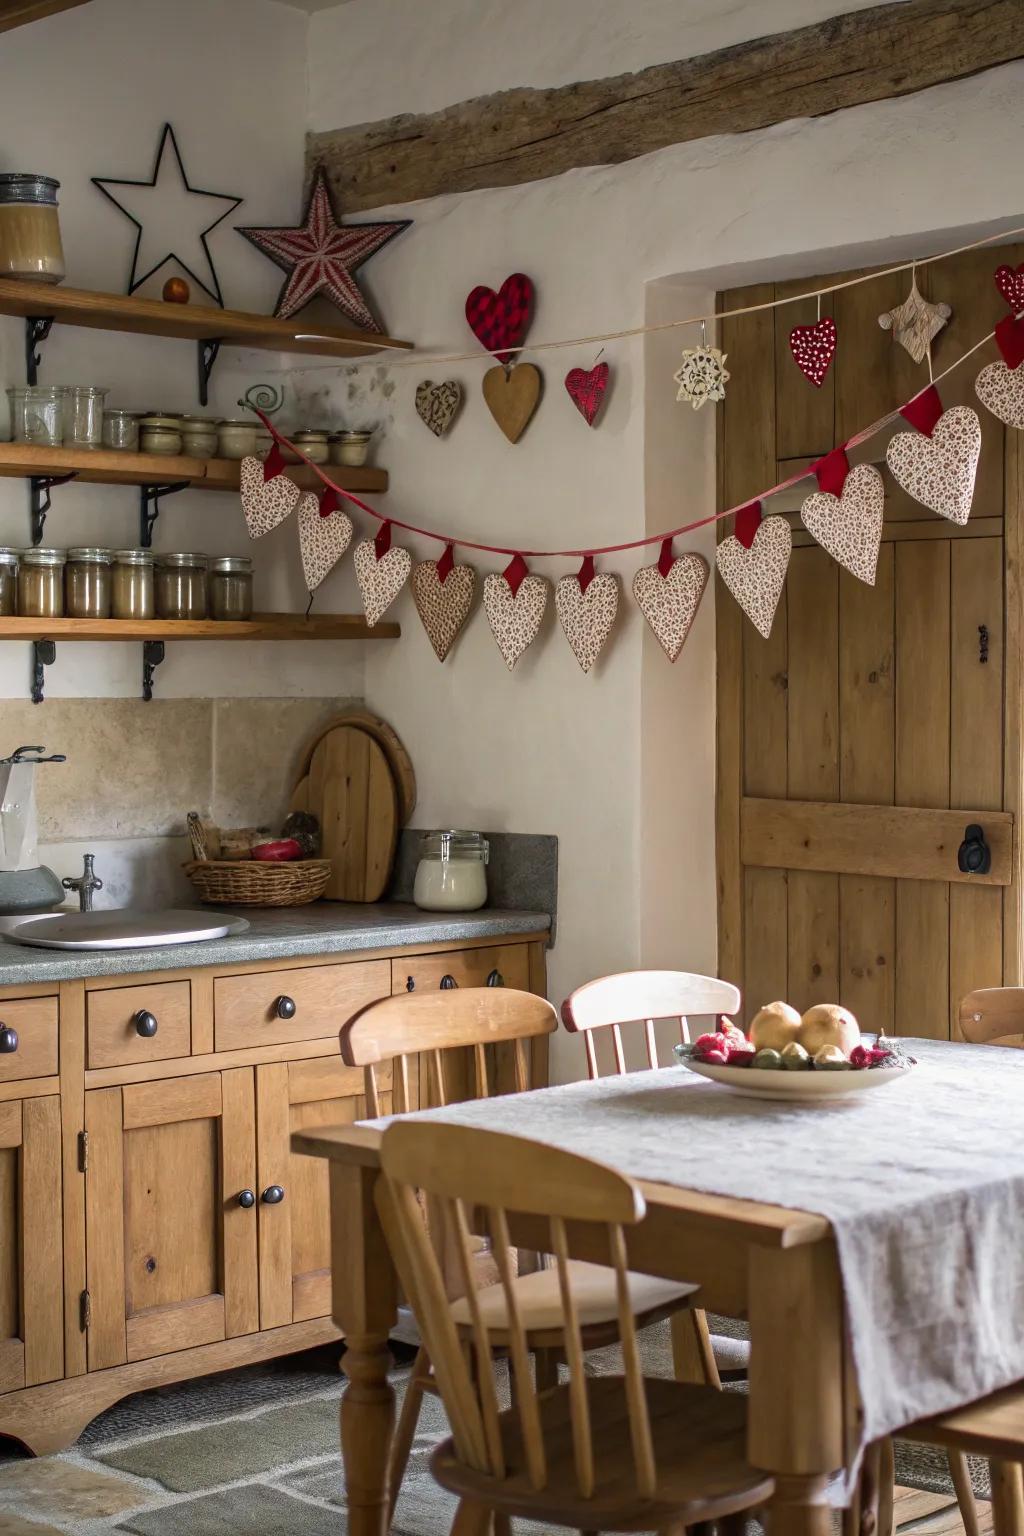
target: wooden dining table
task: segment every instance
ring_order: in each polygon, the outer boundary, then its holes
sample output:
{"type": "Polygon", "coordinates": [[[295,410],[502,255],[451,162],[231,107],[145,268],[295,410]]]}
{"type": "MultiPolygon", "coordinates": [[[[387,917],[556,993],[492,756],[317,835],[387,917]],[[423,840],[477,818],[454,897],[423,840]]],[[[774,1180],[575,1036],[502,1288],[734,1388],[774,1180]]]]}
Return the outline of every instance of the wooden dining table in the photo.
{"type": "MultiPolygon", "coordinates": [[[[705,1309],[749,1321],[751,1344],[749,1383],[749,1460],[776,1477],[773,1530],[776,1536],[828,1536],[831,1519],[827,1491],[831,1473],[850,1464],[861,1441],[860,1405],[845,1333],[841,1279],[832,1227],[821,1215],[639,1180],[648,1207],[644,1220],[627,1232],[631,1268],[668,1279],[700,1283],[705,1309]]],[[[302,1130],[292,1136],[292,1150],[328,1161],[330,1181],[333,1317],[345,1336],[344,1368],[350,1383],[341,1401],[341,1441],[351,1536],[385,1536],[388,1510],[387,1463],[395,1416],[388,1338],[397,1320],[397,1280],[375,1205],[383,1131],[373,1124],[302,1130]]],[[[568,1229],[571,1256],[602,1262],[594,1234],[583,1227],[568,1229]]],[[[513,1242],[528,1249],[542,1246],[529,1218],[511,1218],[513,1242]]]]}

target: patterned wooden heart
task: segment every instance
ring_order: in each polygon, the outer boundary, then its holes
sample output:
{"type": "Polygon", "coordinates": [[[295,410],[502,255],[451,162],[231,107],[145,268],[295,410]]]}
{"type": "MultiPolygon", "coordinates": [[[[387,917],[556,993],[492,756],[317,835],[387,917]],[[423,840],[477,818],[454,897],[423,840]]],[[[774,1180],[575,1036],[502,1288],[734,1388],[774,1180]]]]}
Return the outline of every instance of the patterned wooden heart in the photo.
{"type": "Polygon", "coordinates": [[[416,564],[412,573],[412,590],[417,611],[439,662],[444,661],[469,614],[475,589],[476,573],[470,565],[452,564],[445,580],[441,581],[438,572],[438,561],[426,560],[416,564]]]}
{"type": "Polygon", "coordinates": [[[488,621],[503,658],[510,672],[536,637],[545,613],[550,592],[550,584],[546,579],[533,575],[525,575],[514,595],[510,583],[504,574],[491,573],[484,580],[484,607],[488,621]]]}
{"type": "Polygon", "coordinates": [[[418,385],[415,394],[415,402],[417,413],[431,432],[438,437],[443,437],[448,431],[459,409],[463,398],[461,385],[455,380],[445,380],[437,385],[428,379],[418,385]]]}
{"type": "Polygon", "coordinates": [[[680,653],[691,628],[707,584],[709,569],[706,561],[698,554],[689,553],[675,558],[664,577],[658,564],[641,568],[635,573],[632,586],[634,598],[668,659],[674,663],[680,653]]]}
{"type": "Polygon", "coordinates": [[[507,371],[500,366],[489,369],[484,375],[482,387],[485,400],[493,417],[510,442],[517,442],[534,414],[540,397],[542,379],[539,370],[530,364],[521,364],[507,371]]]}
{"type": "Polygon", "coordinates": [[[588,425],[592,427],[603,402],[610,375],[610,369],[608,363],[599,363],[589,370],[574,368],[569,371],[564,381],[568,394],[588,425]]]}
{"type": "Polygon", "coordinates": [[[282,472],[266,479],[264,462],[255,456],[246,456],[242,461],[240,469],[240,492],[245,519],[250,537],[255,540],[266,534],[288,517],[298,501],[301,493],[298,485],[282,472]]]}
{"type": "Polygon", "coordinates": [[[874,586],[883,525],[884,483],[880,473],[874,465],[864,464],[852,469],[846,478],[839,496],[820,490],[806,497],[801,508],[801,520],[818,544],[842,566],[868,585],[874,586]]]}
{"type": "Polygon", "coordinates": [[[792,329],[789,336],[789,345],[795,361],[800,369],[813,385],[820,388],[835,354],[837,343],[837,332],[833,317],[824,317],[811,326],[797,326],[792,329]]]}
{"type": "Polygon", "coordinates": [[[1012,370],[1001,360],[987,366],[978,374],[975,385],[976,394],[983,405],[1006,425],[1024,431],[1024,364],[1012,370]]]}
{"type": "Polygon", "coordinates": [[[762,636],[768,639],[783,587],[791,553],[792,541],[790,526],[784,517],[776,515],[764,519],[758,528],[752,544],[748,550],[734,535],[724,539],[716,549],[716,566],[726,586],[762,636]]]}
{"type": "Polygon", "coordinates": [[[941,414],[930,437],[915,431],[897,433],[889,442],[886,453],[887,463],[895,479],[914,500],[960,526],[966,524],[970,513],[976,473],[981,447],[980,420],[973,408],[955,405],[941,414]]]}
{"type": "Polygon", "coordinates": [[[1000,293],[1015,314],[1024,311],[1024,263],[1015,269],[1005,264],[997,268],[993,277],[1000,293]]]}
{"type": "Polygon", "coordinates": [[[319,500],[313,493],[307,492],[300,498],[297,515],[301,556],[305,583],[311,593],[320,586],[348,548],[354,531],[351,518],[341,510],[333,510],[326,516],[321,516],[319,500]]]}
{"type": "Polygon", "coordinates": [[[584,591],[578,574],[561,576],[555,586],[555,600],[557,613],[568,642],[582,670],[587,674],[598,658],[613,626],[618,610],[620,587],[619,579],[611,574],[602,573],[592,576],[584,591]]]}
{"type": "Polygon", "coordinates": [[[368,625],[372,627],[378,622],[401,591],[409,577],[412,563],[409,551],[398,546],[391,546],[385,555],[378,560],[374,539],[364,539],[355,547],[354,564],[368,625]]]}
{"type": "Polygon", "coordinates": [[[534,288],[530,277],[517,272],[506,279],[497,293],[485,285],[473,288],[466,301],[465,310],[468,323],[477,339],[502,362],[506,362],[512,354],[503,349],[518,347],[522,344],[530,324],[534,294],[534,288]]]}

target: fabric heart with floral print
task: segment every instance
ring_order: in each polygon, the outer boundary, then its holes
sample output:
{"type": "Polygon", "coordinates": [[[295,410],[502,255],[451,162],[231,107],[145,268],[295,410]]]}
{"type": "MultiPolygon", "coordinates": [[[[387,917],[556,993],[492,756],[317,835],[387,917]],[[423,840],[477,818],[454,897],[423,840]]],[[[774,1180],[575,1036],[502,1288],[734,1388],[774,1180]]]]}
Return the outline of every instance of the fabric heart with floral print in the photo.
{"type": "Polygon", "coordinates": [[[919,430],[894,434],[887,447],[886,461],[895,479],[914,500],[955,524],[965,525],[969,519],[981,446],[981,427],[977,413],[971,407],[955,406],[942,412],[928,436],[919,430]]]}
{"type": "Polygon", "coordinates": [[[565,575],[558,580],[555,590],[556,611],[564,632],[575,657],[584,673],[588,673],[596,662],[608,638],[615,621],[619,605],[620,585],[618,578],[611,573],[592,574],[585,580],[576,574],[565,575]]]}
{"type": "Polygon", "coordinates": [[[249,535],[254,540],[263,536],[287,518],[295,507],[301,494],[299,486],[280,470],[284,460],[275,445],[265,462],[250,454],[242,459],[240,469],[240,491],[243,510],[249,535]]]}
{"type": "Polygon", "coordinates": [[[784,517],[776,515],[763,519],[748,550],[736,536],[726,537],[717,547],[716,562],[719,573],[727,587],[760,634],[767,640],[770,635],[775,614],[784,584],[792,547],[792,536],[789,524],[784,517]]]}
{"type": "Polygon", "coordinates": [[[698,554],[688,553],[674,559],[665,571],[659,563],[639,569],[633,578],[633,595],[651,629],[669,660],[673,663],[680,654],[690,631],[706,587],[709,573],[707,562],[698,554]]]}
{"type": "Polygon", "coordinates": [[[476,573],[470,565],[451,563],[442,581],[440,561],[426,560],[416,564],[412,573],[412,592],[417,611],[438,660],[443,663],[469,614],[475,589],[476,573]]]}
{"type": "Polygon", "coordinates": [[[336,509],[322,516],[320,501],[311,491],[301,497],[297,516],[300,548],[305,584],[310,593],[319,587],[349,547],[354,529],[352,520],[345,512],[336,509]]]}
{"type": "Polygon", "coordinates": [[[409,551],[398,546],[390,546],[379,559],[377,540],[363,539],[355,548],[354,563],[358,585],[362,596],[367,623],[371,628],[380,620],[399,594],[409,577],[412,563],[409,551]]]}
{"type": "Polygon", "coordinates": [[[484,584],[484,606],[487,619],[506,665],[511,672],[537,636],[545,613],[550,593],[550,584],[546,579],[525,573],[525,564],[517,571],[514,560],[504,573],[487,575],[484,584]]]}
{"type": "Polygon", "coordinates": [[[868,585],[874,586],[883,525],[884,485],[881,474],[874,465],[864,464],[852,469],[847,476],[839,495],[820,490],[808,496],[801,506],[801,520],[818,544],[842,566],[868,585]]]}

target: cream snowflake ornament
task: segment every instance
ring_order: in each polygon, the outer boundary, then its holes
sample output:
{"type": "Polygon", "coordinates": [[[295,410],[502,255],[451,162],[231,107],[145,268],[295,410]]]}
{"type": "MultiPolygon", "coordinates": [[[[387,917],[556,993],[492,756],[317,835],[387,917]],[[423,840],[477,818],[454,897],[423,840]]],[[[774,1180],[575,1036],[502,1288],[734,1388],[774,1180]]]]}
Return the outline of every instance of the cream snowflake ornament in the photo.
{"type": "Polygon", "coordinates": [[[701,346],[683,349],[681,367],[672,375],[678,386],[677,402],[690,401],[694,410],[700,409],[706,401],[719,402],[725,398],[725,385],[731,376],[725,366],[727,355],[716,347],[707,345],[705,326],[702,321],[701,329],[702,335],[701,346]]]}

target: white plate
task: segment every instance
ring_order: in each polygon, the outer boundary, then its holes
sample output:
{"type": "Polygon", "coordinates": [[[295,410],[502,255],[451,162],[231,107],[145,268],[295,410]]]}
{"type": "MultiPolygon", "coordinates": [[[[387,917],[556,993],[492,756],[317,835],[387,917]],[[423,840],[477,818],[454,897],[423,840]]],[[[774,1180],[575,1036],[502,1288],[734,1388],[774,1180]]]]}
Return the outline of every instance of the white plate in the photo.
{"type": "Polygon", "coordinates": [[[694,1058],[681,1058],[681,1064],[698,1075],[726,1085],[740,1095],[756,1098],[804,1102],[835,1100],[850,1097],[862,1092],[887,1085],[911,1075],[911,1068],[879,1068],[844,1071],[814,1070],[795,1071],[732,1067],[701,1063],[694,1058]]]}
{"type": "Polygon", "coordinates": [[[191,910],[169,910],[140,914],[117,908],[86,913],[48,914],[26,920],[9,931],[7,938],[15,943],[53,949],[76,950],[100,950],[159,947],[208,940],[244,932],[249,928],[248,920],[223,913],[191,910]]]}

